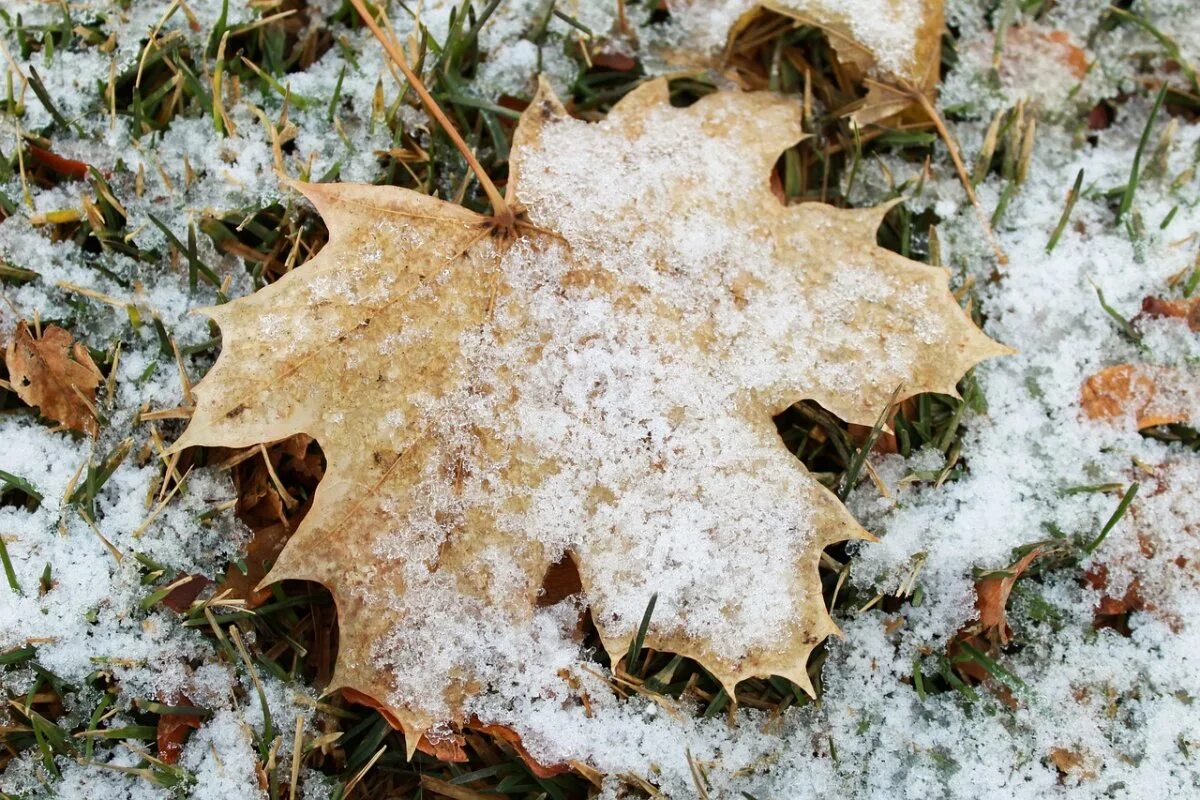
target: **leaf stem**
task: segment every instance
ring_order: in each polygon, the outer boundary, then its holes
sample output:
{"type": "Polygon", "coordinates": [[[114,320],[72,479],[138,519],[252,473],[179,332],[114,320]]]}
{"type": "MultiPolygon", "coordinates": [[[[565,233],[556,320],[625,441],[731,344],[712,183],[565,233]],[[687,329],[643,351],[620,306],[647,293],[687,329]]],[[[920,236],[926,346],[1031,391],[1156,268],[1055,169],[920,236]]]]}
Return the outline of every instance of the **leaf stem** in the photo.
{"type": "Polygon", "coordinates": [[[899,85],[903,92],[918,103],[932,123],[943,141],[968,198],[987,236],[998,262],[1002,265],[1008,265],[1008,257],[999,244],[992,228],[983,212],[972,182],[961,157],[959,146],[949,131],[933,104],[925,93],[906,80],[900,80],[899,85]]]}
{"type": "Polygon", "coordinates": [[[466,160],[487,196],[493,210],[493,215],[502,226],[510,226],[515,218],[506,201],[466,143],[419,78],[410,67],[399,45],[392,36],[385,33],[364,5],[363,0],[349,0],[359,15],[409,82],[430,115],[434,117],[466,160]]]}

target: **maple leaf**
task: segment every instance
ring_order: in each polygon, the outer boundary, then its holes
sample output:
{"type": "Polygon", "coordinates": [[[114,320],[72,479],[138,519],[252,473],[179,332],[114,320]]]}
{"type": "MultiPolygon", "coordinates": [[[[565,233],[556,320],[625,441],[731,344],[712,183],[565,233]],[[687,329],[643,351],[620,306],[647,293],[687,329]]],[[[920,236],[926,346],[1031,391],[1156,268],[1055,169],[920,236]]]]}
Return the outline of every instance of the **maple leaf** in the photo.
{"type": "Polygon", "coordinates": [[[963,372],[984,358],[1010,352],[975,328],[948,290],[948,273],[879,248],[874,234],[887,208],[847,210],[816,203],[785,207],[770,193],[768,177],[780,153],[800,139],[799,104],[768,94],[716,93],[684,109],[670,106],[666,81],[656,79],[629,94],[598,124],[571,119],[545,84],[520,120],[511,155],[509,205],[526,213],[515,238],[497,236],[489,218],[407,189],[347,184],[299,185],[330,227],[330,243],[311,261],[251,296],[206,311],[223,329],[223,352],[198,386],[192,422],[175,446],[243,447],[305,433],[319,442],[328,464],[308,512],[265,580],[308,579],[328,585],[339,609],[340,646],[332,684],[373,700],[405,733],[411,751],[430,728],[449,722],[488,725],[480,700],[517,679],[553,683],[562,665],[545,665],[536,655],[570,643],[537,597],[546,570],[569,553],[579,570],[581,593],[615,665],[633,638],[652,594],[658,597],[644,645],[698,659],[728,690],[748,676],[783,675],[811,692],[806,657],[836,627],[824,606],[817,564],[825,545],[869,535],[781,443],[772,415],[809,398],[851,423],[872,424],[891,399],[930,391],[952,394],[963,372]]]}
{"type": "Polygon", "coordinates": [[[35,337],[25,322],[21,321],[8,345],[6,359],[11,384],[18,397],[28,405],[37,407],[42,415],[76,431],[95,434],[97,427],[94,405],[96,390],[103,376],[82,343],[73,343],[70,333],[58,326],[48,325],[39,337],[35,337]]]}

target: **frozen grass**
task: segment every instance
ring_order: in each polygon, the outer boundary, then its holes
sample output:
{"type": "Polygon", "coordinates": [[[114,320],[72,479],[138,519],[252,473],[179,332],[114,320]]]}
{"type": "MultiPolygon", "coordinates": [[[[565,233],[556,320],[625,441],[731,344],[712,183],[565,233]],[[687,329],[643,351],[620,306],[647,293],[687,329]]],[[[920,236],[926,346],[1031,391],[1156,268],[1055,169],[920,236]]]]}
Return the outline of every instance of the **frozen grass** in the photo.
{"type": "MultiPolygon", "coordinates": [[[[326,240],[321,220],[280,186],[275,176],[401,185],[487,209],[461,157],[387,71],[382,53],[344,2],[230,3],[210,2],[105,7],[14,3],[0,12],[7,74],[0,135],[0,274],[7,303],[0,313],[6,336],[19,317],[59,323],[85,341],[113,386],[101,408],[103,434],[95,443],[54,432],[3,387],[0,554],[7,593],[0,685],[10,703],[0,714],[0,797],[109,796],[160,789],[199,796],[495,796],[581,797],[597,791],[593,771],[539,778],[505,740],[469,731],[462,763],[419,752],[409,763],[402,738],[377,712],[339,697],[317,698],[336,658],[336,620],[328,592],[316,584],[284,583],[254,610],[180,588],[181,577],[262,572],[242,548],[254,531],[297,524],[323,470],[316,444],[278,444],[263,453],[191,452],[174,461],[160,453],[179,431],[191,381],[203,374],[220,348],[218,333],[185,311],[251,291],[306,261],[326,240]],[[165,720],[201,720],[177,762],[158,749],[165,720]],[[62,545],[30,547],[35,528],[61,531],[62,545]]],[[[929,553],[911,529],[943,517],[879,509],[930,507],[996,448],[970,432],[988,410],[987,384],[968,374],[956,397],[916,397],[887,420],[894,434],[849,428],[812,403],[799,404],[776,419],[782,438],[810,470],[886,539],[878,550],[832,547],[822,565],[826,601],[852,641],[884,642],[904,621],[942,631],[896,647],[897,680],[880,688],[977,726],[971,736],[1022,724],[1010,703],[1035,695],[1039,663],[1089,657],[1091,642],[1153,625],[1133,606],[1093,618],[1073,591],[1130,508],[1136,474],[1070,461],[1071,474],[1036,476],[1064,511],[969,557],[937,563],[950,534],[930,531],[929,553]],[[946,648],[945,634],[969,620],[972,571],[1000,570],[1037,543],[1044,554],[1016,584],[1013,621],[1027,636],[1004,649],[946,648]]],[[[1011,249],[1022,224],[1054,232],[1009,253],[1015,281],[1034,250],[1087,259],[1079,226],[1107,227],[1136,253],[1156,252],[1159,231],[1194,223],[1195,188],[1196,42],[1176,10],[1034,2],[957,4],[944,45],[944,117],[963,145],[990,224],[1011,249]],[[1082,32],[1095,61],[1086,78],[1043,79],[1036,103],[1017,100],[1040,76],[1003,36],[1014,23],[1082,32]],[[1091,136],[1082,114],[1121,120],[1107,159],[1065,169],[1024,144],[1045,137],[1059,154],[1091,136]]],[[[741,84],[805,97],[807,140],[785,153],[776,169],[785,200],[863,205],[903,196],[878,235],[884,247],[955,270],[959,298],[977,318],[992,307],[1017,317],[974,217],[965,211],[936,131],[928,120],[854,130],[840,113],[862,95],[839,67],[823,34],[765,14],[740,33],[725,62],[741,84]]],[[[656,65],[636,46],[607,49],[585,18],[542,4],[498,1],[428,21],[437,35],[413,39],[430,90],[502,186],[513,125],[539,66],[552,72],[581,117],[597,119],[656,65]]],[[[779,726],[822,720],[812,700],[784,679],[744,681],[731,699],[695,662],[634,647],[611,688],[698,718],[736,720],[735,705],[779,726]]],[[[1169,352],[1194,365],[1196,348],[1153,323],[1135,323],[1128,303],[1140,288],[1115,280],[1088,311],[1065,307],[1097,332],[1093,311],[1114,325],[1106,352],[1169,352]]],[[[954,784],[997,753],[958,763],[935,741],[928,769],[893,774],[932,796],[955,796],[954,784]]],[[[1195,428],[1171,424],[1146,431],[1133,456],[1186,459],[1200,444],[1195,428]]],[[[1040,753],[1049,779],[1075,786],[1095,770],[1082,733],[1078,747],[1040,753]]],[[[897,736],[866,713],[799,740],[836,765],[835,735],[897,736]]],[[[721,77],[698,70],[672,80],[672,98],[683,105],[715,89],[721,77]]],[[[615,777],[626,792],[649,795],[679,785],[650,771],[615,777]]],[[[702,796],[727,784],[688,754],[690,789],[702,796]]],[[[664,9],[628,0],[626,11],[643,31],[670,22],[664,9]]],[[[822,646],[808,667],[821,704],[826,680],[849,682],[823,669],[832,652],[822,646]]],[[[1160,763],[1180,769],[1194,743],[1184,731],[1160,763]]],[[[1109,685],[1114,718],[1143,689],[1109,685]]],[[[1191,294],[1199,273],[1189,268],[1160,293],[1191,294]]],[[[1120,641],[1112,652],[1164,646],[1148,638],[1120,641]]],[[[883,782],[845,783],[864,797],[883,782]]],[[[858,657],[844,649],[832,654],[842,668],[858,657]]],[[[1012,445],[1036,433],[1012,425],[1012,445]]],[[[778,796],[819,790],[784,784],[778,796]]],[[[758,759],[768,775],[776,753],[758,759]]],[[[1153,254],[1155,276],[1169,258],[1153,254]]]]}

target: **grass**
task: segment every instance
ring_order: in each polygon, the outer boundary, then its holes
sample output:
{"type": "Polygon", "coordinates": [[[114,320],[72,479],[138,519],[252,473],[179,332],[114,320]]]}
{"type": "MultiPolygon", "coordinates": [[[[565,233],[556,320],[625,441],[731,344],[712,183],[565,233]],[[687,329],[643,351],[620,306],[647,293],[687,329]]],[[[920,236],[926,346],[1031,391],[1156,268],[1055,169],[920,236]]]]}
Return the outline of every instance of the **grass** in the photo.
{"type": "MultiPolygon", "coordinates": [[[[259,675],[321,687],[329,680],[337,649],[336,616],[329,592],[318,584],[288,582],[272,586],[267,601],[253,609],[201,601],[178,606],[178,624],[206,632],[220,656],[250,678],[268,722],[255,742],[271,798],[289,797],[299,764],[332,776],[338,798],[422,795],[573,798],[595,791],[585,774],[538,777],[506,741],[467,731],[464,763],[452,763],[421,753],[406,761],[404,742],[377,711],[333,696],[320,702],[321,735],[300,741],[299,759],[286,763],[272,758],[276,736],[291,737],[294,720],[271,720],[259,675]]],[[[50,135],[77,131],[31,67],[27,85],[52,115],[49,130],[29,131],[0,155],[0,167],[31,187],[73,186],[85,197],[83,214],[47,215],[42,226],[51,239],[77,246],[95,268],[130,289],[136,276],[105,263],[104,254],[118,254],[143,265],[173,260],[185,265],[192,287],[209,284],[221,299],[227,287],[200,256],[199,237],[241,260],[255,287],[275,281],[317,253],[329,237],[320,219],[304,206],[275,204],[198,218],[182,232],[151,216],[169,244],[146,251],[131,243],[128,215],[104,173],[52,155],[50,135]]],[[[182,118],[209,118],[213,137],[226,137],[231,127],[221,99],[230,86],[255,86],[293,107],[319,107],[337,127],[345,67],[330,97],[305,97],[290,91],[288,75],[337,47],[352,66],[357,58],[348,42],[313,22],[302,1],[270,6],[253,22],[230,26],[224,14],[199,49],[177,35],[151,36],[132,67],[107,76],[102,113],[129,119],[146,139],[182,118]]],[[[859,129],[845,117],[865,92],[839,63],[822,33],[765,12],[744,28],[728,48],[727,65],[742,85],[806,97],[803,125],[813,136],[784,153],[776,166],[777,185],[786,202],[849,203],[841,187],[854,185],[863,163],[884,154],[919,163],[931,157],[938,134],[927,120],[859,129]]],[[[0,670],[29,677],[26,690],[8,700],[12,723],[0,727],[0,770],[20,752],[35,751],[51,775],[60,757],[89,761],[124,741],[140,741],[138,776],[165,787],[187,787],[194,778],[160,757],[155,742],[164,717],[209,712],[138,697],[122,728],[102,727],[121,690],[101,666],[83,685],[70,685],[39,664],[35,644],[0,654],[0,670]],[[67,691],[89,699],[94,710],[85,720],[66,717],[61,700],[67,691]]],[[[970,467],[960,442],[965,417],[987,409],[980,387],[970,374],[959,384],[961,399],[927,393],[898,404],[870,431],[848,427],[813,402],[798,403],[775,420],[782,439],[818,480],[845,495],[872,473],[866,453],[879,448],[907,456],[927,446],[946,454],[945,468],[911,478],[935,486],[954,480],[970,467]]],[[[501,187],[506,178],[515,119],[527,98],[479,97],[470,83],[480,64],[479,29],[502,0],[469,4],[456,16],[444,44],[423,36],[416,61],[434,97],[501,187]]],[[[695,700],[705,718],[731,713],[736,704],[777,713],[815,701],[779,676],[743,681],[732,697],[694,660],[641,648],[653,600],[612,691],[653,695],[677,708],[695,700]]],[[[390,133],[391,147],[378,155],[377,182],[447,195],[480,212],[488,202],[443,131],[421,145],[401,119],[410,97],[371,109],[371,123],[390,133]]],[[[267,449],[277,503],[267,509],[240,502],[237,510],[253,529],[299,524],[324,466],[315,442],[298,458],[279,443],[267,449]]],[[[569,94],[574,114],[598,120],[647,74],[640,62],[599,64],[588,49],[594,33],[550,5],[580,36],[568,51],[582,69],[569,94]]],[[[1014,685],[1001,653],[967,647],[953,657],[934,652],[914,661],[911,683],[919,697],[948,692],[997,710],[1004,704],[961,669],[965,661],[977,664],[1000,684],[1014,685]]],[[[829,548],[821,566],[824,595],[835,617],[865,613],[895,615],[924,601],[919,562],[898,595],[866,596],[845,581],[854,550],[844,544],[829,548]]],[[[995,174],[1005,181],[1005,198],[1018,191],[1028,166],[1032,117],[1017,107],[997,116],[974,166],[973,183],[995,174]]],[[[62,5],[62,22],[34,27],[0,10],[23,58],[105,46],[105,21],[62,5]]],[[[76,317],[106,312],[122,319],[131,331],[148,326],[160,342],[161,357],[148,371],[208,362],[222,346],[215,327],[207,340],[181,348],[160,318],[143,318],[137,306],[75,295],[76,317]]],[[[890,211],[879,234],[880,244],[904,255],[940,265],[935,216],[899,204],[890,211]]],[[[67,502],[93,520],[97,493],[134,448],[128,439],[90,463],[67,502]]],[[[142,608],[172,607],[178,570],[139,556],[146,593],[142,608]]],[[[173,490],[190,466],[229,461],[230,453],[195,451],[164,467],[160,497],[173,490]]],[[[701,72],[671,81],[672,102],[683,106],[716,89],[713,76],[701,72]]],[[[34,505],[42,499],[36,488],[19,476],[0,473],[3,503],[34,505]]],[[[1018,592],[1034,598],[1039,569],[1078,569],[1079,546],[1062,546],[1076,558],[1048,559],[1020,582],[1018,592]]],[[[0,264],[0,280],[9,287],[40,279],[36,271],[19,264],[0,264]]],[[[49,563],[40,587],[19,586],[0,538],[7,591],[44,591],[54,580],[49,563]]],[[[1131,207],[1149,124],[1118,209],[1117,220],[1131,207]]],[[[230,466],[239,490],[251,484],[262,462],[251,458],[230,466]]],[[[1081,550],[1094,552],[1133,498],[1134,483],[1103,530],[1081,550]]],[[[1054,249],[1082,187],[1080,171],[1048,249],[1054,249]]],[[[824,646],[814,651],[808,672],[820,695],[824,646]]],[[[24,113],[17,92],[8,90],[3,111],[19,123],[24,113]]],[[[963,282],[958,297],[978,322],[975,287],[963,282]]],[[[652,776],[630,776],[630,792],[653,795],[652,776]]],[[[283,125],[266,118],[262,134],[277,150],[283,125]]],[[[921,184],[891,186],[891,197],[921,196],[921,184]]],[[[4,216],[14,214],[24,198],[0,196],[4,216]]],[[[347,26],[360,24],[345,3],[333,17],[347,26]]],[[[11,413],[18,405],[8,390],[0,388],[0,408],[11,413]]],[[[93,353],[104,372],[112,370],[115,353],[93,353]]],[[[229,568],[246,574],[263,566],[238,559],[229,568]]],[[[169,440],[178,428],[166,413],[160,438],[169,440]]],[[[337,180],[337,164],[321,175],[301,175],[308,180],[337,180]]],[[[1043,602],[1035,613],[1051,621],[1055,610],[1043,602]]],[[[631,1],[629,13],[659,13],[631,1]]],[[[1119,19],[1145,25],[1130,13],[1113,11],[1119,19]]],[[[953,39],[946,39],[947,64],[955,58],[953,39]]],[[[598,646],[596,630],[589,626],[586,641],[598,646]]],[[[1004,200],[991,220],[1001,223],[1004,200]]],[[[547,35],[544,22],[531,38],[547,35]]]]}

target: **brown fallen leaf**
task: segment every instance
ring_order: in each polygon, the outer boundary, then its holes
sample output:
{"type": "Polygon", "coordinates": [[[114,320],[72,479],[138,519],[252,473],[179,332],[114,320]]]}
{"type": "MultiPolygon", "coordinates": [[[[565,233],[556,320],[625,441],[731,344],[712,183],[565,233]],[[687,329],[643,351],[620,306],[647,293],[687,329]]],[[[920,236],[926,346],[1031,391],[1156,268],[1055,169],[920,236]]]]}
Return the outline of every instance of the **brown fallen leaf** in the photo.
{"type": "MultiPolygon", "coordinates": [[[[949,644],[947,652],[952,659],[964,650],[964,643],[982,652],[993,652],[1011,641],[1012,630],[1007,621],[1006,611],[1008,599],[1017,580],[1022,574],[1042,552],[1041,547],[1035,547],[1006,570],[984,576],[976,582],[976,607],[979,620],[966,626],[956,634],[949,644]]],[[[974,659],[960,660],[955,665],[957,671],[979,682],[986,680],[990,673],[974,659]]]]}
{"type": "Polygon", "coordinates": [[[1141,311],[1137,318],[1171,318],[1184,320],[1191,331],[1200,331],[1200,297],[1185,299],[1172,299],[1149,296],[1143,299],[1141,311]]]}
{"type": "Polygon", "coordinates": [[[1001,574],[988,575],[979,580],[976,585],[976,606],[979,613],[979,622],[980,632],[994,645],[1001,646],[1007,644],[1013,632],[1007,622],[1006,613],[1007,603],[1013,587],[1020,576],[1041,553],[1041,547],[1033,549],[1001,574]]]}
{"type": "Polygon", "coordinates": [[[179,613],[187,611],[195,600],[206,587],[212,585],[212,581],[203,575],[188,575],[180,572],[172,582],[178,585],[160,600],[163,605],[179,613]],[[182,580],[188,578],[187,582],[182,580]]]}
{"type": "Polygon", "coordinates": [[[1101,599],[1094,612],[1093,625],[1097,629],[1110,628],[1126,636],[1130,636],[1130,630],[1125,616],[1131,612],[1147,610],[1148,606],[1142,595],[1140,582],[1136,577],[1131,581],[1123,594],[1115,595],[1109,590],[1108,566],[1101,563],[1091,567],[1083,574],[1083,581],[1088,587],[1101,592],[1101,599]]]}
{"type": "Polygon", "coordinates": [[[491,218],[394,186],[300,185],[330,227],[330,242],[315,258],[255,294],[207,311],[223,330],[223,352],[195,391],[196,411],[174,450],[196,445],[243,447],[304,432],[318,441],[329,463],[309,511],[265,580],[312,579],[330,587],[339,614],[340,648],[330,687],[368,699],[405,732],[410,752],[436,724],[473,722],[476,698],[519,673],[570,692],[557,667],[543,675],[527,659],[547,630],[537,597],[549,565],[569,556],[578,566],[582,594],[614,665],[629,647],[652,595],[659,595],[644,645],[698,659],[730,692],[749,676],[781,675],[812,692],[805,665],[812,649],[836,629],[825,607],[817,565],[825,545],[868,535],[784,447],[771,418],[800,399],[812,399],[850,423],[871,424],[890,400],[929,391],[953,394],[960,375],[984,358],[1011,352],[977,330],[948,290],[948,273],[878,248],[875,232],[887,209],[846,210],[812,202],[786,208],[771,195],[767,178],[780,153],[800,137],[799,105],[765,93],[717,92],[684,109],[670,106],[667,82],[655,79],[629,95],[599,124],[572,120],[546,85],[524,113],[514,138],[508,189],[512,206],[525,211],[513,239],[494,235],[491,218]]]}
{"type": "Polygon", "coordinates": [[[1168,424],[1191,422],[1193,411],[1200,402],[1200,378],[1187,370],[1167,367],[1133,364],[1123,364],[1109,367],[1086,379],[1081,390],[1081,406],[1085,415],[1090,419],[1115,421],[1124,418],[1132,419],[1138,430],[1168,424]]]}
{"type": "Polygon", "coordinates": [[[1082,753],[1075,749],[1060,747],[1052,747],[1048,758],[1060,774],[1060,783],[1066,778],[1073,778],[1079,781],[1093,780],[1096,776],[1095,765],[1082,753]]]}
{"type": "Polygon", "coordinates": [[[1002,67],[1010,67],[1009,59],[1029,58],[1031,53],[1040,59],[1039,64],[1043,64],[1048,60],[1060,67],[1077,80],[1082,80],[1085,76],[1089,66],[1086,52],[1074,42],[1070,33],[1063,30],[1046,30],[1036,27],[1017,25],[1008,28],[1004,34],[1004,49],[1000,59],[1002,67]]]}
{"type": "Polygon", "coordinates": [[[1082,577],[1082,584],[1099,593],[1093,623],[1096,628],[1110,628],[1126,636],[1130,635],[1129,615],[1137,611],[1152,615],[1178,632],[1187,620],[1180,616],[1179,594],[1195,590],[1200,580],[1195,564],[1200,563],[1200,514],[1187,488],[1200,485],[1200,461],[1183,456],[1152,465],[1141,463],[1135,473],[1142,489],[1125,514],[1126,529],[1123,535],[1107,539],[1082,577]]]}
{"type": "Polygon", "coordinates": [[[6,361],[11,383],[18,397],[28,405],[37,407],[43,416],[74,430],[94,435],[98,429],[94,406],[96,390],[103,377],[83,343],[72,343],[71,334],[58,326],[47,325],[40,338],[36,338],[25,321],[20,321],[7,347],[6,361]]]}
{"type": "MultiPolygon", "coordinates": [[[[156,735],[158,758],[167,764],[175,764],[179,758],[190,730],[200,729],[203,717],[193,714],[179,714],[165,713],[158,716],[156,735]]],[[[193,702],[185,695],[180,695],[169,704],[190,706],[193,702]]]]}
{"type": "Polygon", "coordinates": [[[311,505],[307,502],[299,502],[294,496],[311,496],[324,472],[324,465],[319,454],[311,450],[312,439],[301,434],[267,446],[264,459],[263,448],[230,451],[217,461],[231,467],[238,497],[237,512],[239,519],[251,529],[252,535],[242,559],[245,570],[237,564],[230,564],[224,579],[214,590],[214,594],[244,600],[248,608],[256,608],[271,598],[271,590],[258,586],[311,505]]]}
{"type": "Polygon", "coordinates": [[[241,562],[247,567],[245,572],[236,564],[229,565],[224,578],[214,589],[214,595],[244,600],[247,608],[257,608],[272,597],[271,589],[259,586],[290,537],[291,531],[278,523],[260,528],[253,533],[241,562]]]}

